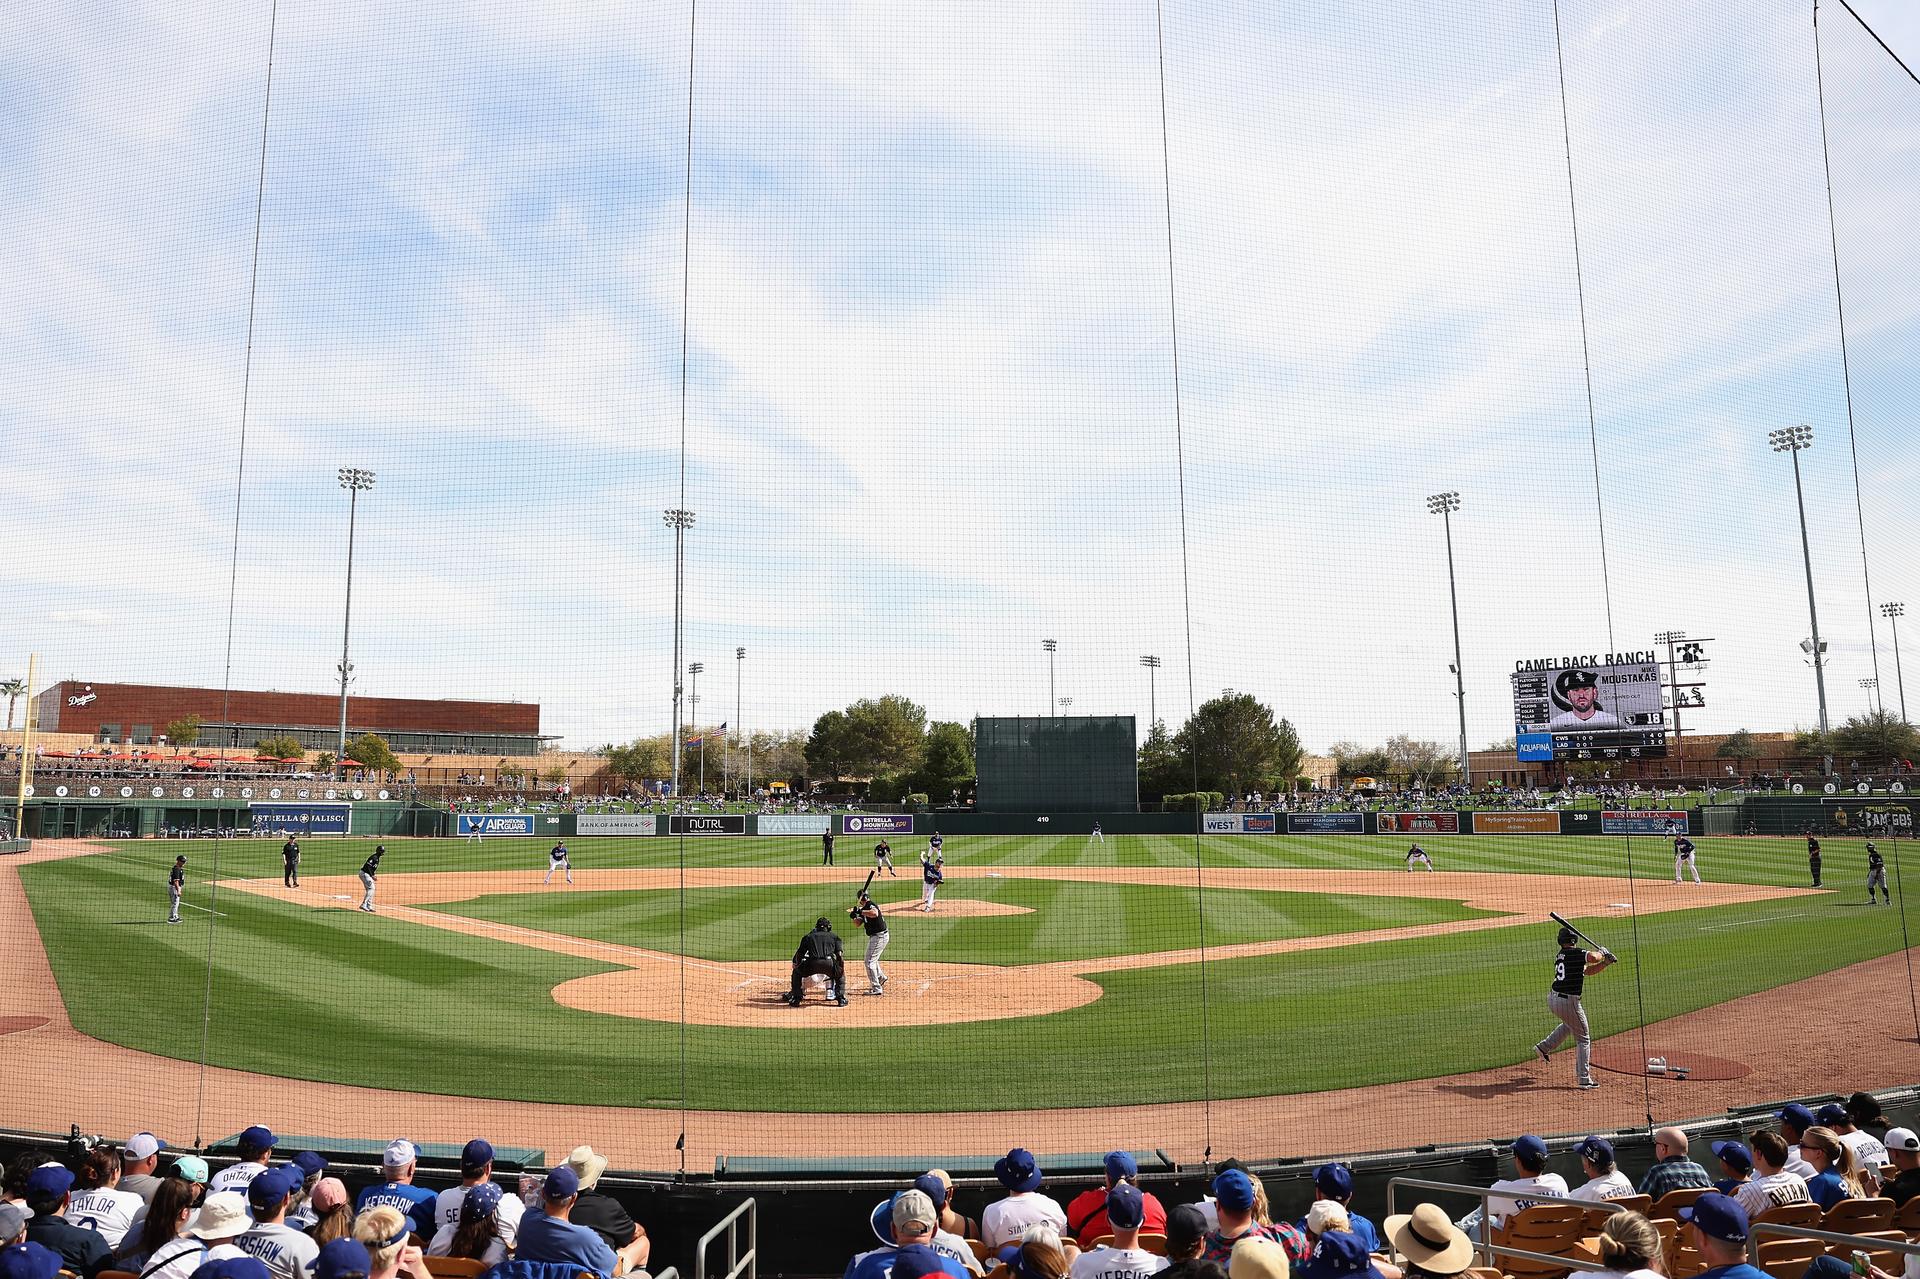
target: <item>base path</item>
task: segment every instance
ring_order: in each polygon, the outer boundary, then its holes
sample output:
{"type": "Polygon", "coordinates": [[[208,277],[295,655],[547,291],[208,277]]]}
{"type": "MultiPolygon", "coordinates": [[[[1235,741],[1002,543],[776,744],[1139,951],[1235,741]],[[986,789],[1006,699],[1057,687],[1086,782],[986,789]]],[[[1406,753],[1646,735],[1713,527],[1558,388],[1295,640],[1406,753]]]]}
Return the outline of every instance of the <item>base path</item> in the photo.
{"type": "MultiPolygon", "coordinates": [[[[1219,1155],[1286,1156],[1483,1140],[1493,1134],[1611,1129],[1639,1123],[1648,1107],[1662,1120],[1802,1094],[1810,1078],[1847,1089],[1910,1084],[1920,1073],[1909,1008],[1908,957],[1899,953],[1653,1024],[1646,1042],[1668,1050],[1713,1051],[1755,1039],[1755,1026],[1795,1026],[1808,1008],[1820,1009],[1821,1037],[1782,1033],[1741,1080],[1710,1084],[1656,1081],[1644,1101],[1640,1080],[1614,1077],[1597,1093],[1578,1092],[1562,1060],[1312,1094],[1136,1106],[990,1112],[891,1114],[716,1112],[534,1104],[306,1082],[184,1062],[107,1044],[73,1030],[34,928],[0,927],[0,1019],[20,1027],[0,1040],[0,1085],[8,1100],[0,1122],[24,1130],[65,1133],[70,1123],[117,1138],[147,1128],[179,1141],[223,1137],[259,1121],[336,1136],[385,1140],[402,1131],[417,1140],[460,1144],[474,1135],[546,1151],[550,1159],[586,1140],[625,1169],[674,1169],[682,1163],[674,1142],[686,1134],[685,1167],[695,1174],[711,1169],[716,1154],[810,1157],[875,1155],[874,1133],[892,1133],[891,1148],[935,1155],[1000,1153],[1017,1144],[1048,1153],[1122,1145],[1161,1149],[1182,1162],[1198,1160],[1209,1141],[1219,1155]],[[1848,1045],[1838,1068],[1832,1044],[1848,1045]]],[[[1532,917],[1544,911],[1546,876],[1387,876],[1370,891],[1407,893],[1411,883],[1469,882],[1469,901],[1503,881],[1532,917]]],[[[31,919],[15,868],[24,861],[108,849],[47,842],[25,857],[0,858],[0,920],[31,919]]],[[[1598,1041],[1602,1051],[1637,1052],[1641,1035],[1633,1031],[1598,1041]]],[[[1712,905],[1714,899],[1679,889],[1675,905],[1712,905]]],[[[1464,1019],[1451,1019],[1435,1033],[1472,1034],[1464,1019]]],[[[1039,877],[1099,877],[1021,867],[1039,877]]],[[[413,876],[383,879],[383,898],[413,876]]],[[[1616,881],[1597,880],[1599,897],[1620,891],[1616,881]]],[[[1313,872],[1315,891],[1330,891],[1327,873],[1313,872]]],[[[738,871],[751,882],[765,882],[770,871],[738,871]]],[[[1017,1064],[1008,1075],[1009,1097],[1018,1096],[1017,1064]]]]}

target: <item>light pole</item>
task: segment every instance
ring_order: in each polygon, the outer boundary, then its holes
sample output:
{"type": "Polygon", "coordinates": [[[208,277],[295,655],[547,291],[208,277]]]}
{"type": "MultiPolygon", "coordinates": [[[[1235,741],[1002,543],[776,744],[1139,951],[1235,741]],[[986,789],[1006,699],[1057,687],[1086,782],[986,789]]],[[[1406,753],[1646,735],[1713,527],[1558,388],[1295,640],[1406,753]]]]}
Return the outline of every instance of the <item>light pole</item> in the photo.
{"type": "Polygon", "coordinates": [[[1157,721],[1156,698],[1155,689],[1157,670],[1162,664],[1161,658],[1155,655],[1142,655],[1138,661],[1149,670],[1150,690],[1150,708],[1149,735],[1157,721]]]}
{"type": "Polygon", "coordinates": [[[350,493],[350,509],[342,654],[338,667],[340,679],[340,710],[338,748],[335,759],[335,770],[343,776],[347,745],[348,687],[352,666],[349,658],[353,553],[357,520],[357,498],[359,492],[369,490],[375,485],[374,471],[353,467],[341,467],[338,471],[339,484],[350,493]]]}
{"type": "Polygon", "coordinates": [[[1908,719],[1904,693],[1904,680],[1899,647],[1897,624],[1898,620],[1904,613],[1904,604],[1900,602],[1886,602],[1879,606],[1880,610],[1889,620],[1892,627],[1896,661],[1896,674],[1902,720],[1906,723],[1908,719]]]}
{"type": "Polygon", "coordinates": [[[699,766],[699,794],[705,795],[704,782],[705,733],[700,732],[698,682],[698,676],[704,671],[704,663],[694,662],[688,668],[692,678],[690,725],[699,736],[700,753],[699,766]]]}
{"type": "Polygon", "coordinates": [[[1429,496],[1427,503],[1428,512],[1442,515],[1445,531],[1453,631],[1456,653],[1453,672],[1456,676],[1456,692],[1459,726],[1459,763],[1462,786],[1471,788],[1471,780],[1464,703],[1464,666],[1460,633],[1453,549],[1451,538],[1451,514],[1460,509],[1461,501],[1457,491],[1448,491],[1429,496]]]}
{"type": "MultiPolygon", "coordinates": [[[[744,723],[742,715],[743,697],[743,675],[746,652],[745,647],[736,647],[736,714],[734,718],[734,734],[744,735],[744,723]]],[[[727,768],[729,777],[731,777],[730,758],[730,749],[731,737],[727,741],[728,758],[729,762],[727,768]]],[[[750,743],[746,747],[750,761],[750,743]]],[[[750,784],[747,793],[751,795],[750,784]]]]}
{"type": "MultiPolygon", "coordinates": [[[[1808,596],[1811,630],[1811,650],[1816,677],[1820,731],[1824,739],[1830,729],[1824,680],[1824,649],[1819,636],[1804,500],[1798,453],[1811,446],[1812,432],[1810,425],[1801,424],[1769,432],[1769,441],[1773,451],[1790,453],[1792,460],[1808,596]]],[[[1831,763],[1828,755],[1827,771],[1831,772],[1831,763]]]]}
{"type": "Polygon", "coordinates": [[[1048,657],[1049,677],[1049,717],[1055,717],[1058,713],[1058,707],[1054,695],[1055,684],[1054,679],[1055,660],[1054,656],[1057,649],[1057,641],[1049,638],[1042,641],[1043,648],[1048,657]]]}
{"type": "Polygon", "coordinates": [[[672,792],[677,807],[681,794],[682,744],[682,656],[684,585],[684,543],[686,530],[695,524],[695,513],[685,509],[674,508],[664,511],[664,523],[675,531],[675,594],[674,598],[672,792]]]}

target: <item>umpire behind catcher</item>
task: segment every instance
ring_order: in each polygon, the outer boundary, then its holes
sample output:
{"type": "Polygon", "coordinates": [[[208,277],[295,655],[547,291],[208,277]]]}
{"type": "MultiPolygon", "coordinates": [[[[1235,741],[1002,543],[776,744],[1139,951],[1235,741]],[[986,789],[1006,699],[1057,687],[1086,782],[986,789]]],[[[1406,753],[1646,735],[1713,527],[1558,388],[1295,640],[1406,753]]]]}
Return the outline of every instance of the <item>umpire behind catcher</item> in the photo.
{"type": "Polygon", "coordinates": [[[797,948],[792,961],[790,993],[783,998],[788,1005],[798,1007],[802,999],[803,982],[811,975],[824,974],[828,977],[830,998],[840,1007],[847,1006],[842,940],[833,932],[831,922],[825,917],[819,917],[812,931],[805,935],[797,948]]]}

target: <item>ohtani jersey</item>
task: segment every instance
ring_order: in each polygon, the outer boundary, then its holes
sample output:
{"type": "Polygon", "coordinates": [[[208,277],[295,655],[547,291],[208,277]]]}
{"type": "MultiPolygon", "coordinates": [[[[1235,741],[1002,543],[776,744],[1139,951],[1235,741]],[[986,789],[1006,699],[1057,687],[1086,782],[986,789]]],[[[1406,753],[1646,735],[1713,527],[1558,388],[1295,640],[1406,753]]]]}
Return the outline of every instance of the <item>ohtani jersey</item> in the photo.
{"type": "Polygon", "coordinates": [[[364,863],[361,869],[361,874],[372,875],[377,875],[380,860],[384,855],[382,851],[375,851],[364,863]]]}
{"type": "Polygon", "coordinates": [[[1587,957],[1587,952],[1577,947],[1565,946],[1559,952],[1555,961],[1551,990],[1555,993],[1577,996],[1582,995],[1587,957]]]}

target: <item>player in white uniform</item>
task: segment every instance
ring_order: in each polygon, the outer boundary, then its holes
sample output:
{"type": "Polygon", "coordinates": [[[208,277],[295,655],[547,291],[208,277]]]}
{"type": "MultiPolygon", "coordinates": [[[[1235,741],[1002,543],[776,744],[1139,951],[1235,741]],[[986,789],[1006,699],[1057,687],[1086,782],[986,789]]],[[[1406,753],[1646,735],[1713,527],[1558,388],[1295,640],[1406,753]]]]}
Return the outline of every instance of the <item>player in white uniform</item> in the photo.
{"type": "Polygon", "coordinates": [[[1407,872],[1414,872],[1414,863],[1418,861],[1424,864],[1428,871],[1433,872],[1435,868],[1429,856],[1420,845],[1416,843],[1411,846],[1406,855],[1407,872]]]}
{"type": "Polygon", "coordinates": [[[1683,870],[1691,872],[1693,882],[1697,884],[1702,882],[1696,863],[1695,846],[1685,835],[1676,835],[1673,841],[1675,861],[1674,883],[1682,883],[1683,870]]]}
{"type": "Polygon", "coordinates": [[[549,852],[549,867],[542,885],[550,885],[555,870],[564,870],[566,884],[573,885],[572,872],[569,853],[563,841],[555,845],[549,852]]]}

